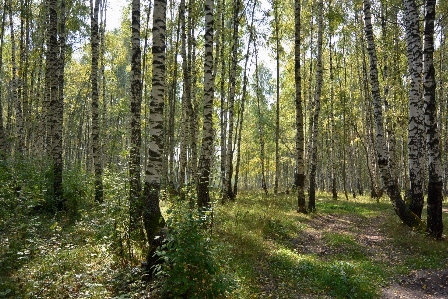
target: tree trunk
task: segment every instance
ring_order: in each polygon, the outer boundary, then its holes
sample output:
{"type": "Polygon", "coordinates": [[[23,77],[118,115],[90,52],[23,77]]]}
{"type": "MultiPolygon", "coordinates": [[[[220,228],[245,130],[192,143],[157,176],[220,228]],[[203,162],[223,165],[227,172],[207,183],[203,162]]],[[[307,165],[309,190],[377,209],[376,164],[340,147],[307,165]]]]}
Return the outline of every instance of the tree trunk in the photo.
{"type": "Polygon", "coordinates": [[[238,56],[239,38],[238,34],[239,32],[239,22],[240,0],[234,0],[233,30],[233,37],[232,52],[231,65],[229,77],[229,81],[230,87],[229,86],[228,109],[228,131],[226,151],[225,180],[224,188],[223,201],[224,202],[228,200],[235,200],[232,188],[233,162],[233,148],[232,148],[234,124],[234,103],[236,84],[236,72],[238,60],[238,56]]]}
{"type": "Polygon", "coordinates": [[[188,183],[190,186],[193,184],[197,185],[198,181],[198,149],[197,145],[198,133],[198,121],[196,97],[196,85],[197,81],[196,66],[196,41],[194,29],[194,26],[197,22],[194,11],[194,0],[189,0],[188,25],[188,69],[190,81],[190,95],[187,104],[187,110],[189,118],[189,168],[189,178],[188,183]]]}
{"type": "Polygon", "coordinates": [[[265,145],[263,129],[263,124],[261,118],[261,114],[260,99],[261,95],[259,78],[258,57],[256,42],[255,43],[255,69],[256,87],[255,85],[256,91],[257,106],[258,122],[258,128],[259,138],[260,150],[261,172],[261,183],[263,191],[268,195],[267,183],[266,185],[265,166],[265,145]]]}
{"type": "MultiPolygon", "coordinates": [[[[4,122],[3,115],[3,101],[2,84],[0,84],[0,159],[2,159],[6,156],[7,150],[6,138],[5,133],[3,122],[4,122]]],[[[3,7],[2,17],[1,21],[0,44],[0,70],[4,69],[3,68],[3,55],[4,37],[4,33],[6,18],[6,8],[7,10],[6,0],[5,1],[3,7]]]]}
{"type": "Polygon", "coordinates": [[[141,15],[140,8],[140,0],[132,0],[131,33],[132,50],[131,61],[131,105],[130,109],[131,115],[130,150],[129,172],[130,180],[130,230],[132,231],[138,228],[138,222],[141,215],[141,182],[140,178],[141,168],[141,158],[140,154],[141,146],[141,113],[142,91],[141,49],[140,46],[140,19],[141,15]]]}
{"type": "Polygon", "coordinates": [[[275,138],[275,173],[274,190],[274,194],[277,194],[279,185],[280,167],[279,149],[280,127],[280,67],[280,47],[279,26],[279,22],[280,22],[279,18],[278,5],[278,1],[274,1],[274,15],[275,29],[276,51],[276,111],[276,115],[275,138]]]}
{"type": "Polygon", "coordinates": [[[442,237],[443,228],[442,213],[442,203],[443,197],[442,193],[443,185],[442,177],[443,173],[441,155],[439,145],[439,140],[440,136],[437,124],[437,114],[435,70],[433,62],[434,42],[434,25],[436,0],[426,0],[425,9],[424,43],[423,56],[423,77],[425,118],[426,138],[426,145],[428,150],[429,164],[429,176],[427,206],[427,232],[432,236],[438,239],[442,237]]]}
{"type": "Polygon", "coordinates": [[[392,178],[389,163],[389,154],[387,150],[385,139],[383,126],[382,105],[378,76],[377,61],[376,51],[373,36],[373,32],[371,20],[370,6],[371,8],[370,0],[364,0],[364,9],[365,31],[367,42],[367,48],[370,60],[370,79],[372,90],[372,96],[374,107],[374,113],[376,128],[376,143],[377,147],[378,163],[384,184],[389,197],[396,213],[403,222],[407,225],[413,227],[419,226],[421,223],[420,219],[407,207],[401,196],[399,188],[392,178]]]}
{"type": "Polygon", "coordinates": [[[323,75],[322,59],[323,35],[323,1],[319,0],[318,5],[318,26],[317,49],[317,54],[316,61],[317,59],[316,70],[316,87],[314,97],[313,129],[311,133],[311,140],[310,169],[309,201],[308,205],[308,209],[312,212],[316,210],[315,203],[316,181],[317,155],[318,130],[319,124],[318,124],[320,108],[320,101],[322,89],[323,75]]]}
{"type": "Polygon", "coordinates": [[[335,159],[335,141],[334,143],[335,136],[334,107],[334,90],[333,57],[332,32],[330,32],[329,39],[329,49],[330,55],[329,59],[330,67],[330,127],[331,125],[330,134],[330,156],[331,172],[330,170],[331,178],[331,187],[333,201],[338,199],[336,184],[336,177],[335,170],[336,166],[335,159]]]}
{"type": "Polygon", "coordinates": [[[295,184],[298,192],[297,199],[298,203],[297,212],[301,213],[305,213],[307,212],[306,208],[304,188],[305,187],[304,146],[304,123],[301,83],[301,74],[300,51],[301,41],[300,37],[301,31],[301,24],[300,20],[301,14],[301,0],[295,0],[294,4],[295,26],[294,63],[295,61],[295,103],[296,117],[295,121],[296,131],[296,163],[297,167],[296,171],[297,177],[295,184]]]}
{"type": "Polygon", "coordinates": [[[411,81],[409,92],[409,112],[408,135],[408,153],[409,173],[411,185],[411,199],[410,208],[412,212],[420,218],[422,213],[424,201],[424,160],[426,151],[424,145],[424,119],[423,110],[424,110],[421,91],[422,77],[422,52],[419,21],[419,14],[414,0],[405,0],[404,3],[406,41],[408,57],[408,62],[411,81]]]}
{"type": "MultiPolygon", "coordinates": [[[[192,112],[191,99],[191,82],[189,62],[189,58],[190,52],[187,53],[187,27],[185,15],[186,15],[186,7],[185,0],[181,0],[180,5],[180,16],[181,28],[181,51],[182,61],[183,81],[182,104],[182,116],[181,137],[180,160],[180,180],[179,185],[182,196],[184,196],[183,188],[184,184],[191,179],[191,172],[187,171],[188,165],[187,156],[189,140],[188,135],[192,138],[191,131],[191,117],[192,112]]],[[[191,42],[190,34],[188,34],[189,38],[188,42],[191,42]]]]}
{"type": "Polygon", "coordinates": [[[238,134],[237,143],[237,156],[235,170],[235,178],[233,192],[234,196],[236,196],[238,191],[239,171],[241,152],[241,143],[243,120],[244,118],[245,104],[247,93],[247,80],[248,82],[247,73],[247,67],[249,59],[250,50],[250,46],[253,41],[253,35],[254,27],[253,29],[254,13],[257,1],[254,1],[251,17],[251,21],[249,29],[249,37],[247,49],[245,59],[245,63],[243,77],[243,83],[241,99],[241,108],[237,136],[238,134]]]}
{"type": "Polygon", "coordinates": [[[220,93],[220,129],[221,133],[220,144],[220,154],[221,162],[220,166],[221,176],[221,194],[222,202],[225,202],[226,198],[225,194],[226,176],[226,147],[227,125],[227,106],[225,100],[225,85],[226,67],[225,50],[225,40],[226,36],[225,31],[225,0],[222,0],[221,10],[220,14],[221,20],[221,47],[220,51],[221,70],[220,93]]]}
{"type": "MultiPolygon", "coordinates": [[[[152,244],[154,237],[160,229],[165,223],[160,209],[159,202],[160,186],[162,166],[163,142],[163,119],[165,88],[165,78],[166,74],[165,67],[165,56],[166,16],[166,8],[167,4],[166,0],[155,0],[153,12],[153,40],[152,53],[153,57],[152,68],[152,83],[149,126],[151,138],[149,144],[148,166],[146,171],[143,201],[143,219],[148,242],[152,244]]],[[[148,253],[148,262],[150,262],[152,257],[148,253]]],[[[149,263],[149,269],[153,264],[149,263]]]]}
{"type": "Polygon", "coordinates": [[[200,207],[206,207],[210,205],[209,185],[210,177],[211,161],[213,154],[213,114],[214,84],[213,47],[214,19],[213,15],[214,7],[214,0],[207,0],[205,3],[205,32],[204,37],[205,45],[204,74],[204,96],[203,127],[203,131],[200,158],[199,159],[199,172],[200,174],[197,187],[198,205],[200,207]]]}
{"type": "MultiPolygon", "coordinates": [[[[98,19],[100,0],[90,0],[91,10],[91,75],[91,86],[92,108],[92,129],[91,133],[93,162],[94,163],[95,183],[95,200],[100,203],[103,202],[102,168],[100,139],[99,116],[99,96],[98,79],[99,45],[99,24],[98,19]]],[[[132,162],[130,167],[134,167],[132,162]]],[[[130,170],[134,172],[134,169],[130,170]]],[[[132,152],[132,145],[131,150],[132,152]]]]}
{"type": "Polygon", "coordinates": [[[58,53],[60,49],[58,45],[58,9],[56,0],[48,0],[48,15],[49,19],[47,32],[48,36],[47,41],[47,54],[46,59],[49,61],[47,71],[48,75],[47,79],[49,80],[48,84],[49,106],[49,112],[47,120],[50,125],[49,143],[51,151],[51,155],[53,164],[53,197],[56,205],[56,209],[60,211],[66,209],[65,200],[63,196],[62,175],[63,166],[62,153],[62,128],[63,104],[60,100],[58,89],[58,71],[64,67],[59,65],[58,53]]]}
{"type": "MultiPolygon", "coordinates": [[[[53,121],[55,125],[53,133],[52,146],[55,158],[55,176],[58,180],[57,185],[59,189],[60,198],[63,198],[62,177],[63,179],[63,141],[64,97],[64,75],[65,69],[66,37],[66,11],[65,0],[61,0],[60,10],[59,33],[59,39],[58,43],[59,47],[58,65],[56,77],[57,79],[57,100],[55,104],[52,108],[55,111],[53,121]]],[[[65,204],[65,200],[64,198],[62,208],[65,204]]]]}
{"type": "Polygon", "coordinates": [[[347,79],[347,71],[346,54],[345,56],[346,50],[346,36],[344,33],[343,38],[343,58],[344,80],[344,87],[342,90],[342,84],[341,80],[339,86],[340,86],[342,102],[343,118],[343,136],[342,147],[343,152],[342,177],[344,194],[347,201],[348,200],[347,183],[347,173],[346,166],[347,162],[346,155],[347,157],[346,150],[346,140],[347,130],[346,125],[347,121],[346,106],[346,101],[347,79]]]}
{"type": "Polygon", "coordinates": [[[24,136],[23,131],[23,115],[21,99],[19,93],[19,79],[17,75],[18,69],[16,59],[16,44],[15,39],[13,18],[12,5],[12,1],[10,0],[9,7],[10,34],[11,44],[11,62],[12,78],[11,83],[12,95],[12,99],[14,103],[15,109],[15,113],[16,121],[15,126],[16,144],[15,144],[17,152],[24,155],[24,144],[23,140],[24,136]]]}
{"type": "MultiPolygon", "coordinates": [[[[356,132],[360,138],[366,153],[366,160],[370,181],[371,197],[379,200],[378,194],[380,193],[378,173],[378,168],[376,156],[375,141],[372,114],[372,103],[368,83],[369,82],[368,77],[365,49],[365,41],[363,36],[361,35],[359,46],[361,47],[362,59],[362,77],[359,75],[362,80],[362,84],[360,84],[360,93],[364,101],[362,116],[364,120],[363,133],[362,138],[355,127],[356,132]]],[[[356,18],[358,21],[358,14],[356,10],[355,13],[356,18]]],[[[357,59],[357,65],[359,65],[358,58],[357,59]]]]}
{"type": "Polygon", "coordinates": [[[175,170],[174,166],[175,142],[175,112],[176,108],[177,84],[178,71],[177,64],[177,60],[179,44],[180,28],[181,30],[180,19],[182,18],[178,18],[177,28],[175,49],[174,58],[174,69],[173,74],[171,91],[169,97],[169,111],[168,128],[169,142],[167,150],[169,155],[169,165],[168,165],[170,176],[169,174],[170,185],[173,190],[175,189],[175,170]]]}
{"type": "Polygon", "coordinates": [[[22,132],[21,151],[26,154],[28,146],[28,135],[29,131],[28,129],[28,125],[31,124],[29,117],[29,92],[28,92],[30,84],[28,80],[29,74],[28,56],[30,51],[28,47],[29,47],[29,16],[30,14],[28,10],[29,4],[29,0],[21,0],[20,3],[20,57],[18,73],[18,97],[21,102],[22,118],[22,132]]]}

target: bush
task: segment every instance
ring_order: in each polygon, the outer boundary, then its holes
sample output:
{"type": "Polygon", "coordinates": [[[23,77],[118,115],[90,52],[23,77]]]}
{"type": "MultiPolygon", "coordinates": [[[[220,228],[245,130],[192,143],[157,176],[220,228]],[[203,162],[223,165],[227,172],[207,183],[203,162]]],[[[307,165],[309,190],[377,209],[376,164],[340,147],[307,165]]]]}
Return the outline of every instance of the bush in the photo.
{"type": "Polygon", "coordinates": [[[221,270],[221,265],[218,261],[217,256],[217,251],[210,237],[206,237],[209,230],[205,229],[210,226],[210,219],[211,211],[199,212],[195,209],[189,209],[181,205],[182,203],[173,206],[168,212],[168,218],[166,223],[168,231],[165,243],[156,251],[156,255],[160,258],[161,263],[155,267],[155,276],[160,282],[160,290],[163,298],[223,298],[232,291],[233,285],[232,280],[226,277],[221,270]]]}

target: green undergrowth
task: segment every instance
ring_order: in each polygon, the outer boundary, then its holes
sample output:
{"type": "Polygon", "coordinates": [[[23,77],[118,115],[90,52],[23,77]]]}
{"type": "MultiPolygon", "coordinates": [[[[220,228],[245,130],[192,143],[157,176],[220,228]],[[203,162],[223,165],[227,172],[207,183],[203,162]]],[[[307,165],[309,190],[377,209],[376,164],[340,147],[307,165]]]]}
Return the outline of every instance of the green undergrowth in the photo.
{"type": "MultiPolygon", "coordinates": [[[[122,174],[106,171],[104,176],[105,200],[103,204],[93,202],[93,190],[92,177],[79,168],[64,172],[64,195],[67,200],[67,211],[54,213],[52,209],[48,209],[48,199],[49,177],[45,170],[45,161],[18,160],[0,165],[0,244],[0,298],[118,298],[121,293],[129,294],[129,287],[136,279],[127,273],[140,271],[134,265],[141,260],[141,254],[127,235],[128,217],[126,177],[122,174]]],[[[140,296],[128,297],[126,298],[139,298],[140,296]]]]}
{"type": "Polygon", "coordinates": [[[248,193],[240,195],[236,202],[216,207],[216,236],[229,248],[222,254],[223,258],[229,259],[229,267],[240,281],[237,298],[379,298],[382,288],[389,284],[397,275],[406,274],[415,269],[430,268],[439,269],[448,267],[448,260],[445,254],[447,246],[447,240],[438,241],[430,239],[420,232],[416,232],[401,224],[388,201],[384,198],[379,203],[366,197],[359,197],[355,199],[334,201],[328,194],[319,194],[316,204],[317,212],[309,214],[299,214],[295,212],[296,204],[295,195],[270,195],[248,193]],[[370,224],[375,226],[374,231],[369,228],[370,224]]]}
{"type": "MultiPolygon", "coordinates": [[[[0,161],[0,285],[0,298],[133,298],[329,298],[379,298],[382,289],[397,277],[418,269],[447,269],[446,239],[439,241],[428,238],[424,233],[410,229],[401,223],[386,198],[378,202],[367,197],[333,200],[326,194],[318,194],[316,204],[317,212],[308,214],[296,213],[296,194],[270,195],[254,192],[240,193],[236,201],[223,204],[213,202],[213,209],[203,214],[189,206],[196,199],[190,194],[188,200],[180,201],[174,196],[166,195],[161,203],[167,226],[167,241],[157,254],[166,263],[158,266],[156,283],[146,283],[139,263],[145,259],[146,244],[143,239],[143,231],[137,232],[140,236],[129,236],[128,178],[126,172],[106,169],[104,173],[105,200],[103,204],[93,202],[93,178],[80,168],[64,172],[64,190],[68,205],[67,213],[46,212],[45,204],[48,200],[49,177],[45,170],[45,161],[18,161],[10,164],[0,161]]],[[[218,200],[218,193],[211,197],[218,200]]]]}

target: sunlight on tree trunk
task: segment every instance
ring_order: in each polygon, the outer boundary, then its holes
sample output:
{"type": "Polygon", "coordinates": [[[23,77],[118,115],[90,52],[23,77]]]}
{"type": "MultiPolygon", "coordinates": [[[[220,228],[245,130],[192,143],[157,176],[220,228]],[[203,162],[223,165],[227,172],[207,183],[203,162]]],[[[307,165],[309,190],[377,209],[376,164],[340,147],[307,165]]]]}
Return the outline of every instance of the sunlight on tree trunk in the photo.
{"type": "Polygon", "coordinates": [[[367,48],[370,60],[370,81],[372,89],[372,98],[374,106],[374,113],[376,128],[376,143],[377,147],[378,163],[386,190],[396,213],[403,222],[407,225],[413,227],[421,225],[421,221],[406,205],[401,196],[398,185],[393,181],[389,164],[389,159],[385,141],[383,125],[382,107],[378,77],[376,50],[373,37],[370,8],[371,7],[370,0],[364,0],[364,9],[365,31],[367,42],[367,48]]]}
{"type": "MultiPolygon", "coordinates": [[[[163,149],[163,118],[165,87],[165,56],[166,16],[166,8],[167,4],[166,0],[155,0],[153,12],[153,41],[152,52],[153,56],[152,71],[152,86],[150,106],[150,114],[149,125],[151,138],[149,142],[149,148],[148,165],[145,178],[145,182],[143,198],[143,217],[146,234],[150,244],[152,244],[154,237],[157,233],[165,224],[160,208],[159,201],[161,182],[162,159],[163,149]]],[[[148,263],[152,258],[152,256],[148,256],[148,263]]]]}

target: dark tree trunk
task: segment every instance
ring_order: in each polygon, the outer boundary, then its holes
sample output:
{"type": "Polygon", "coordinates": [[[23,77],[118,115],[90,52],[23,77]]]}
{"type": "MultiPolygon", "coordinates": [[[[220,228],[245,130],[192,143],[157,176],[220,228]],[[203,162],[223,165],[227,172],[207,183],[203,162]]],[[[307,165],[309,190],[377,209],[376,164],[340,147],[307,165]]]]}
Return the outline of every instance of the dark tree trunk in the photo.
{"type": "Polygon", "coordinates": [[[130,231],[135,230],[138,226],[138,222],[141,215],[142,208],[141,201],[141,182],[140,178],[141,168],[141,158],[140,154],[141,146],[141,113],[142,91],[141,57],[140,38],[140,0],[132,0],[131,33],[132,48],[131,65],[131,105],[130,110],[131,114],[130,155],[129,168],[130,184],[130,231]]]}
{"type": "Polygon", "coordinates": [[[214,24],[213,20],[214,2],[213,0],[207,0],[205,4],[205,33],[204,37],[205,41],[204,81],[204,92],[203,133],[200,158],[199,161],[199,169],[200,175],[197,186],[198,206],[201,207],[206,207],[210,205],[209,186],[211,163],[213,152],[213,108],[214,92],[213,41],[213,36],[214,24]]]}
{"type": "Polygon", "coordinates": [[[310,174],[309,197],[308,210],[312,212],[316,210],[315,204],[316,182],[317,154],[318,130],[319,126],[318,122],[319,118],[320,106],[320,101],[322,89],[323,75],[322,57],[323,39],[323,1],[319,0],[318,5],[318,28],[317,49],[316,82],[316,88],[314,96],[313,130],[311,133],[312,137],[311,138],[312,147],[311,145],[310,164],[310,174]]]}
{"type": "Polygon", "coordinates": [[[298,204],[297,208],[297,212],[302,213],[307,213],[306,206],[304,188],[305,190],[304,143],[304,122],[301,83],[302,82],[301,77],[300,51],[301,41],[300,37],[301,31],[301,24],[300,20],[301,14],[301,0],[295,0],[295,43],[294,47],[295,77],[295,102],[296,118],[295,122],[296,128],[296,163],[297,167],[295,175],[295,185],[298,191],[297,200],[298,204]]]}
{"type": "Polygon", "coordinates": [[[91,61],[91,85],[92,107],[92,133],[91,137],[92,141],[92,150],[95,178],[95,200],[100,203],[103,202],[102,168],[101,153],[100,138],[99,115],[99,99],[98,76],[99,54],[99,23],[98,19],[100,0],[90,0],[91,10],[91,50],[92,54],[91,61]]]}
{"type": "Polygon", "coordinates": [[[434,42],[434,27],[436,0],[426,0],[425,11],[424,43],[423,60],[424,83],[423,81],[424,91],[425,123],[427,138],[427,147],[429,154],[429,178],[428,187],[427,210],[427,232],[432,236],[438,239],[442,237],[443,228],[442,213],[442,207],[443,193],[442,195],[443,183],[442,176],[443,172],[441,155],[439,145],[439,130],[437,124],[437,112],[435,70],[433,62],[434,42]]]}
{"type": "MultiPolygon", "coordinates": [[[[4,158],[7,152],[7,148],[5,132],[3,122],[4,124],[3,111],[3,99],[2,86],[0,83],[0,159],[4,158]]],[[[3,69],[3,55],[4,37],[4,33],[6,17],[6,11],[7,7],[6,4],[6,0],[4,2],[1,22],[0,43],[0,70],[3,69]]]]}

